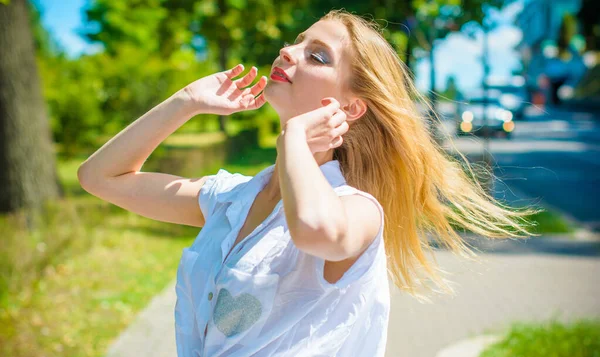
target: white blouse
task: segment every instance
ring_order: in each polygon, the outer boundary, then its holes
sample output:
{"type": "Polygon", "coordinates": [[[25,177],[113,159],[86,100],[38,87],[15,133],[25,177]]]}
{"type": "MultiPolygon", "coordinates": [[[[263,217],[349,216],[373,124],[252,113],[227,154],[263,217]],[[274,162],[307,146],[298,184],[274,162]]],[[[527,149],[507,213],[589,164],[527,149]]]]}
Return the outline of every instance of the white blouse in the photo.
{"type": "Polygon", "coordinates": [[[245,221],[254,199],[269,181],[276,165],[271,165],[254,176],[248,176],[221,169],[209,178],[200,190],[199,206],[207,222],[190,247],[184,248],[177,272],[175,318],[176,337],[178,357],[314,356],[325,357],[384,356],[387,337],[390,303],[385,250],[383,242],[383,208],[371,194],[347,185],[336,159],[320,166],[321,171],[338,195],[360,194],[374,201],[380,210],[381,226],[377,236],[365,251],[336,283],[329,283],[323,276],[324,260],[297,249],[290,236],[280,200],[271,214],[251,233],[236,245],[233,252],[227,256],[245,221]]]}

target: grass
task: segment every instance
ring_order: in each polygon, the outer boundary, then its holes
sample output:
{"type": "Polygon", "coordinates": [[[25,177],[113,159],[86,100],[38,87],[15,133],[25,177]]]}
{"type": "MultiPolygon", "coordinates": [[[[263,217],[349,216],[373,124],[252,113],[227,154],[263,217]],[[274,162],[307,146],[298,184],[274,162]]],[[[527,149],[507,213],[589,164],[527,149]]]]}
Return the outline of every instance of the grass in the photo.
{"type": "Polygon", "coordinates": [[[554,211],[550,210],[546,210],[533,214],[527,218],[536,225],[531,228],[532,233],[541,234],[571,234],[577,230],[575,226],[565,219],[559,214],[554,211]]]}
{"type": "MultiPolygon", "coordinates": [[[[198,232],[199,228],[156,222],[126,211],[116,206],[92,198],[59,202],[52,210],[52,218],[46,217],[42,227],[28,235],[13,233],[13,238],[18,236],[22,239],[7,239],[10,258],[14,259],[14,269],[5,284],[9,293],[2,296],[0,312],[0,356],[102,356],[113,338],[131,323],[137,311],[147,305],[151,298],[164,288],[175,275],[179,257],[182,249],[189,246],[198,232]],[[21,265],[16,260],[30,263],[21,265]]],[[[1,226],[11,222],[5,216],[1,226]]]]}
{"type": "MultiPolygon", "coordinates": [[[[559,214],[552,210],[543,209],[543,210],[525,217],[524,217],[528,222],[526,228],[530,233],[545,236],[554,235],[558,234],[572,237],[577,228],[577,227],[568,221],[559,214]]],[[[453,224],[453,228],[462,233],[467,233],[474,234],[469,230],[455,224],[453,224]]]]}
{"type": "Polygon", "coordinates": [[[504,338],[496,343],[487,347],[478,357],[596,357],[600,357],[600,319],[585,319],[566,324],[554,319],[544,324],[515,322],[504,338]]]}
{"type": "MultiPolygon", "coordinates": [[[[49,205],[39,228],[27,234],[18,215],[0,216],[0,233],[3,237],[3,244],[0,248],[0,356],[24,357],[33,356],[103,356],[112,342],[133,320],[144,307],[174,279],[182,249],[191,245],[200,228],[154,221],[130,212],[90,195],[81,188],[76,177],[77,168],[87,157],[78,157],[68,160],[58,158],[58,171],[67,198],[49,205]]],[[[252,175],[275,161],[275,150],[258,148],[236,158],[223,167],[231,171],[252,175]]],[[[185,145],[189,144],[189,136],[174,144],[185,145]]],[[[215,173],[215,169],[197,173],[198,175],[215,173]]]]}
{"type": "MultiPolygon", "coordinates": [[[[154,221],[124,210],[90,195],[81,188],[76,176],[77,167],[88,157],[81,156],[72,159],[58,158],[58,173],[67,197],[49,206],[41,226],[37,230],[28,233],[23,229],[21,220],[15,216],[0,216],[0,233],[4,239],[0,249],[0,356],[26,357],[31,356],[102,356],[110,344],[133,320],[138,312],[143,308],[174,279],[182,248],[191,245],[200,228],[154,221]]],[[[232,159],[223,167],[232,172],[252,175],[275,162],[276,150],[273,146],[245,151],[232,159]]],[[[535,217],[540,231],[569,229],[566,222],[560,223],[560,217],[552,213],[542,213],[535,217]]],[[[200,142],[222,139],[217,135],[203,136],[201,141],[197,135],[186,135],[170,138],[169,147],[193,146],[200,142]]],[[[197,176],[216,173],[219,167],[213,167],[197,173],[197,176]]],[[[262,141],[274,145],[276,135],[262,141]]]]}

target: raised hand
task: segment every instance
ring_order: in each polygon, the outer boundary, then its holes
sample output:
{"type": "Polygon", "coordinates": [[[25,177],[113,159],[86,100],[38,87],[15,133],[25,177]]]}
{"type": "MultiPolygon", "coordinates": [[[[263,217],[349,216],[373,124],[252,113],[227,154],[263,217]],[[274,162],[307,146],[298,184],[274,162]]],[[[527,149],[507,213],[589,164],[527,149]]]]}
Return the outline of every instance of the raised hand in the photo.
{"type": "Polygon", "coordinates": [[[208,114],[229,115],[233,113],[248,110],[259,109],[266,101],[263,91],[267,82],[267,78],[263,75],[257,83],[251,87],[247,88],[257,76],[257,68],[253,66],[247,74],[241,78],[233,79],[241,74],[244,69],[243,64],[239,64],[234,67],[226,71],[216,73],[197,80],[184,87],[182,91],[187,94],[194,106],[194,114],[206,113],[208,114]]]}
{"type": "Polygon", "coordinates": [[[300,130],[305,134],[307,143],[312,153],[325,151],[342,145],[343,141],[342,135],[348,131],[349,125],[346,119],[346,113],[340,109],[340,103],[334,98],[328,97],[321,100],[322,107],[316,109],[292,118],[286,123],[286,130],[300,130]]]}

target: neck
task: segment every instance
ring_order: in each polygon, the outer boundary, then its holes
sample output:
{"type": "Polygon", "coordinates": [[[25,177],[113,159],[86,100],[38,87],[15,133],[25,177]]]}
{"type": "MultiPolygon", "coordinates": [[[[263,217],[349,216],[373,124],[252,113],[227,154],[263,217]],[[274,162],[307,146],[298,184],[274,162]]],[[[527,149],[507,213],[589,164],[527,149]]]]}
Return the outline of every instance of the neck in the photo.
{"type": "MultiPolygon", "coordinates": [[[[280,184],[278,173],[278,171],[280,164],[279,156],[277,156],[273,173],[271,176],[269,181],[263,190],[266,192],[267,197],[275,201],[279,201],[281,199],[280,184]]],[[[327,162],[334,160],[333,159],[333,149],[323,152],[316,152],[313,156],[319,167],[327,162]]]]}

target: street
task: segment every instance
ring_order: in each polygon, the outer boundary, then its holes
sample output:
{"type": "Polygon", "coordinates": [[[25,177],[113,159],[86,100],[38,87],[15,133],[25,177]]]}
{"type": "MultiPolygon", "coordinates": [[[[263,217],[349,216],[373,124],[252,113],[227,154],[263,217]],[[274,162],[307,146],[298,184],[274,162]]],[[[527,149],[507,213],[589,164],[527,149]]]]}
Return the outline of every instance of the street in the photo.
{"type": "MultiPolygon", "coordinates": [[[[596,232],[600,231],[600,215],[597,210],[597,204],[600,200],[600,190],[598,186],[600,179],[600,114],[547,109],[543,111],[530,106],[525,120],[516,122],[516,128],[511,139],[490,139],[490,150],[493,155],[494,173],[498,178],[494,190],[497,197],[518,205],[530,204],[538,202],[549,208],[553,208],[569,218],[574,219],[588,229],[596,232]]],[[[459,151],[469,156],[477,155],[483,152],[483,139],[473,137],[455,138],[454,142],[459,151]]],[[[447,119],[444,123],[445,130],[452,132],[454,123],[447,119]]]]}

